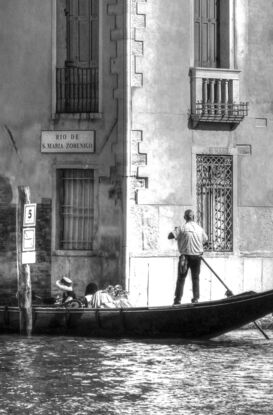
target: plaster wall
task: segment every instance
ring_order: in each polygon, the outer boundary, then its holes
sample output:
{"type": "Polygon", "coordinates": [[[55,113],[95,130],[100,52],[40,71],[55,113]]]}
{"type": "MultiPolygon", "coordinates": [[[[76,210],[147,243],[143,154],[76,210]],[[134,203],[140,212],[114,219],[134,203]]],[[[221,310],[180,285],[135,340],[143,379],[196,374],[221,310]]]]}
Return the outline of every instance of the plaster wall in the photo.
{"type": "Polygon", "coordinates": [[[271,163],[273,150],[272,99],[273,80],[271,74],[273,69],[272,46],[272,24],[273,12],[271,2],[266,2],[262,8],[255,1],[251,0],[246,4],[244,17],[246,21],[244,38],[245,42],[244,53],[238,56],[238,61],[242,67],[241,81],[240,86],[248,98],[250,110],[249,115],[240,128],[236,132],[237,143],[248,143],[251,147],[251,155],[239,159],[238,175],[239,193],[238,203],[239,207],[240,239],[240,250],[246,254],[272,256],[272,221],[273,191],[272,180],[273,168],[271,163]]]}
{"type": "MultiPolygon", "coordinates": [[[[49,284],[49,291],[55,292],[55,282],[64,272],[75,280],[75,290],[78,295],[83,295],[86,284],[92,279],[100,285],[122,282],[123,275],[122,264],[122,182],[124,158],[123,104],[124,40],[123,34],[124,20],[123,2],[118,0],[115,4],[107,0],[100,2],[100,113],[94,118],[90,117],[55,114],[55,71],[57,38],[55,30],[57,14],[56,0],[11,0],[0,4],[0,35],[1,39],[0,52],[2,57],[0,71],[1,87],[0,142],[0,178],[7,181],[11,194],[7,203],[2,196],[0,203],[4,203],[14,210],[17,202],[17,186],[22,185],[30,185],[31,201],[50,207],[50,221],[47,225],[46,237],[51,243],[49,257],[43,259],[40,265],[48,269],[43,277],[49,284]],[[96,178],[96,207],[94,252],[73,254],[67,252],[63,255],[56,252],[55,209],[57,191],[56,186],[56,171],[57,167],[71,167],[94,168],[96,178]],[[59,131],[66,130],[92,130],[95,134],[95,152],[91,154],[41,153],[41,133],[45,130],[59,131]]],[[[16,285],[16,258],[9,259],[6,252],[0,252],[1,272],[2,283],[6,286],[16,285]]],[[[32,267],[32,279],[36,278],[36,265],[32,267]]],[[[15,249],[15,228],[13,228],[13,245],[15,249]]],[[[38,292],[43,290],[42,284],[38,285],[38,292]]]]}

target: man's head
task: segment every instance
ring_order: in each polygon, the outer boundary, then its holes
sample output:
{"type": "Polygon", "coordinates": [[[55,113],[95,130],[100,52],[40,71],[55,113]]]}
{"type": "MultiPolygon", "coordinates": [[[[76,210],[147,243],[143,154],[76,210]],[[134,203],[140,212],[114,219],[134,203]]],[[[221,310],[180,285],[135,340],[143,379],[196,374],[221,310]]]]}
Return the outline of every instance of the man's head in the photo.
{"type": "Polygon", "coordinates": [[[194,213],[193,211],[189,209],[190,210],[186,210],[184,214],[184,218],[187,222],[190,221],[194,221],[194,213]]]}

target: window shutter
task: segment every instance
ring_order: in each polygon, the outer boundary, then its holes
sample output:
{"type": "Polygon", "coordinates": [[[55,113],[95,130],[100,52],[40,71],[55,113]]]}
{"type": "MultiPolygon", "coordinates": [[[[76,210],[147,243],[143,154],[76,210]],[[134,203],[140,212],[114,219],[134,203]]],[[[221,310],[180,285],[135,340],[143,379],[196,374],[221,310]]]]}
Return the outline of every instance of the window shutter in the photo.
{"type": "Polygon", "coordinates": [[[92,0],[91,3],[91,17],[92,15],[91,22],[91,32],[90,30],[91,36],[91,43],[90,41],[91,47],[91,61],[95,63],[94,64],[98,65],[98,44],[99,38],[98,40],[99,32],[98,18],[99,14],[99,6],[98,4],[99,0],[92,0]]]}
{"type": "Polygon", "coordinates": [[[202,44],[201,35],[201,0],[195,0],[194,3],[194,58],[195,56],[194,65],[197,67],[201,67],[201,42],[202,44]]]}
{"type": "Polygon", "coordinates": [[[195,66],[204,67],[216,67],[218,62],[217,54],[218,32],[218,0],[195,0],[194,5],[194,46],[195,66]]]}
{"type": "Polygon", "coordinates": [[[67,0],[67,66],[88,67],[96,66],[98,62],[98,0],[67,0]]]}
{"type": "Polygon", "coordinates": [[[78,250],[91,250],[92,246],[94,230],[93,228],[94,218],[94,171],[90,169],[57,169],[58,190],[58,210],[59,215],[58,219],[59,241],[59,249],[78,250]]]}
{"type": "Polygon", "coordinates": [[[67,59],[66,64],[67,66],[71,66],[76,65],[78,59],[77,42],[77,38],[76,36],[78,31],[77,28],[77,20],[74,16],[75,11],[77,8],[77,0],[67,0],[66,17],[67,15],[67,59]]]}

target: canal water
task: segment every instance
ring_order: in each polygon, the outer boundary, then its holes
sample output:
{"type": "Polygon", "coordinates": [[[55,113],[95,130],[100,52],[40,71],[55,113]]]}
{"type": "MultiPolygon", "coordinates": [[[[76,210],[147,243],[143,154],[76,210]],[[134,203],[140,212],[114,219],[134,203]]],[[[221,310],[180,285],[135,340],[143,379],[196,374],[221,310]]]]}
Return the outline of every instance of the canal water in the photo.
{"type": "Polygon", "coordinates": [[[38,415],[59,415],[70,414],[77,415],[94,414],[98,415],[143,414],[159,415],[178,414],[184,415],[245,414],[273,414],[273,332],[268,332],[272,340],[266,340],[255,330],[241,330],[207,341],[188,343],[180,341],[149,341],[109,340],[63,337],[33,337],[29,339],[17,336],[0,336],[0,372],[1,389],[0,398],[0,414],[19,415],[29,414],[38,415]]]}

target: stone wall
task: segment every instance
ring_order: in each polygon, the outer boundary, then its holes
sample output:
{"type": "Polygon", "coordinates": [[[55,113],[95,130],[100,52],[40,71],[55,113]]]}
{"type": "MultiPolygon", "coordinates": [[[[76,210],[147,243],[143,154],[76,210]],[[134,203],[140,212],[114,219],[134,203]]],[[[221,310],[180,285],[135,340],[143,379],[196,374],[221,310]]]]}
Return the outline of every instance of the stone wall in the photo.
{"type": "MultiPolygon", "coordinates": [[[[130,271],[129,289],[133,303],[139,306],[148,306],[170,305],[173,303],[177,272],[178,256],[150,256],[146,257],[144,255],[136,257],[131,257],[130,264],[130,271]]],[[[261,291],[273,289],[272,274],[273,276],[273,260],[271,257],[267,258],[251,258],[231,256],[225,258],[205,257],[206,261],[234,294],[238,294],[245,291],[261,291]]],[[[208,301],[214,299],[225,298],[226,289],[212,272],[207,268],[206,264],[202,263],[200,277],[200,301],[208,301]]],[[[190,272],[186,280],[183,298],[183,302],[191,302],[192,296],[192,286],[190,272]]]]}

